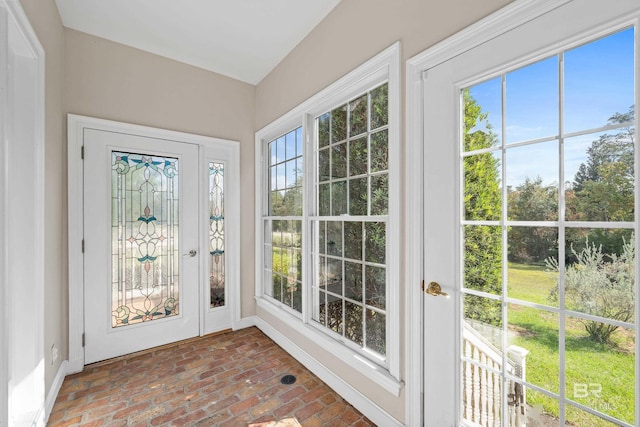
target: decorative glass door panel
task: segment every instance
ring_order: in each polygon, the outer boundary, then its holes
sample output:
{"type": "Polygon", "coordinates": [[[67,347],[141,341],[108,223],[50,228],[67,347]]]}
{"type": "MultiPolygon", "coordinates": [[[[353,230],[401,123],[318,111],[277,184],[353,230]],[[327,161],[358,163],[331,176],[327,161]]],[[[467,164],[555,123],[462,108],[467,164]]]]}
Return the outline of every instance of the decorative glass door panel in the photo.
{"type": "Polygon", "coordinates": [[[210,257],[209,264],[210,308],[220,307],[225,305],[225,291],[226,287],[225,276],[225,245],[224,210],[224,164],[209,162],[209,251],[210,257]]]}
{"type": "Polygon", "coordinates": [[[179,159],[126,152],[112,151],[112,308],[113,312],[112,327],[121,327],[176,315],[180,312],[179,293],[180,284],[179,231],[179,159]]]}
{"type": "Polygon", "coordinates": [[[84,157],[84,262],[85,364],[196,336],[199,332],[198,299],[200,282],[199,271],[198,145],[136,134],[139,129],[124,127],[83,130],[84,157]]]}
{"type": "Polygon", "coordinates": [[[237,144],[230,141],[217,140],[212,143],[201,147],[201,170],[200,175],[205,197],[200,208],[201,212],[202,235],[201,244],[204,264],[201,272],[204,289],[202,293],[201,312],[203,316],[203,334],[213,333],[233,327],[233,321],[239,319],[240,314],[238,297],[240,298],[239,264],[241,259],[239,248],[239,193],[239,158],[237,144]]]}

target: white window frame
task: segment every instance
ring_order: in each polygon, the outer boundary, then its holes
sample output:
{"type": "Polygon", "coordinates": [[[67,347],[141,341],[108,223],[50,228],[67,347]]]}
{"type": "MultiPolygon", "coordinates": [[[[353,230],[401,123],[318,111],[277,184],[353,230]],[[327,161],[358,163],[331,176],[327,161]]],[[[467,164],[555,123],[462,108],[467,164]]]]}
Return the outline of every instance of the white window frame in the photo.
{"type": "MultiPolygon", "coordinates": [[[[264,293],[264,272],[265,268],[264,261],[264,252],[265,238],[264,221],[266,217],[275,217],[267,214],[269,206],[269,191],[263,191],[269,180],[269,159],[268,144],[292,131],[302,127],[303,149],[303,175],[308,170],[306,157],[309,153],[307,131],[303,123],[302,117],[292,116],[293,117],[283,116],[284,121],[279,123],[263,135],[258,143],[256,137],[256,159],[261,159],[260,166],[256,163],[256,230],[262,238],[256,243],[261,257],[256,259],[256,296],[260,296],[297,319],[301,319],[306,308],[304,303],[306,294],[305,286],[302,287],[302,313],[264,293]],[[258,197],[259,191],[262,196],[258,197]]],[[[280,220],[289,220],[302,221],[302,254],[304,260],[305,252],[310,246],[307,241],[308,233],[305,224],[306,219],[305,210],[307,199],[307,179],[303,179],[303,215],[280,217],[280,220]]],[[[306,263],[302,261],[302,282],[305,283],[306,273],[306,263]]]]}
{"type": "Polygon", "coordinates": [[[371,379],[395,396],[399,396],[402,385],[400,374],[400,297],[401,293],[400,268],[401,173],[400,106],[400,42],[396,43],[388,48],[267,126],[256,132],[255,141],[256,199],[256,258],[255,295],[258,306],[282,319],[287,319],[288,324],[323,347],[357,371],[371,379]],[[312,300],[309,296],[313,279],[311,267],[310,217],[315,208],[315,172],[317,168],[313,135],[316,117],[384,83],[388,82],[389,118],[389,218],[387,224],[387,275],[389,284],[387,298],[387,346],[385,367],[365,357],[365,353],[354,349],[332,338],[320,328],[312,324],[312,300]],[[303,311],[301,315],[264,294],[264,245],[265,241],[263,221],[267,206],[266,176],[268,164],[266,145],[271,141],[299,126],[303,126],[304,154],[304,168],[302,245],[303,257],[302,273],[303,277],[302,301],[303,311]]]}

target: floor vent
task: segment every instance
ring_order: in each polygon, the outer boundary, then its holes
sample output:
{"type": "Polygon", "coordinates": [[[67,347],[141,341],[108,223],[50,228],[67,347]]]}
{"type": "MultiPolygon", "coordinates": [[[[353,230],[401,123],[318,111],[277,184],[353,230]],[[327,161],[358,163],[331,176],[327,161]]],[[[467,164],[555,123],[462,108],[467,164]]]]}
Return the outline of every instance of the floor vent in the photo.
{"type": "Polygon", "coordinates": [[[296,382],[296,377],[293,375],[286,375],[281,378],[281,383],[284,384],[288,385],[292,384],[296,382]]]}

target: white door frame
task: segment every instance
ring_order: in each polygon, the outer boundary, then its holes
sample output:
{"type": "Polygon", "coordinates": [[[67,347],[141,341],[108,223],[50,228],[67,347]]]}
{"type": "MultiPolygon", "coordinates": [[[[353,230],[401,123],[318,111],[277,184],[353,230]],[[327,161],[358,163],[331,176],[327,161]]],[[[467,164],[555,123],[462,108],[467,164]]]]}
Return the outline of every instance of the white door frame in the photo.
{"type": "MultiPolygon", "coordinates": [[[[235,237],[225,241],[225,250],[227,254],[228,270],[226,277],[231,294],[229,300],[231,312],[232,326],[240,321],[240,273],[239,264],[240,256],[239,197],[239,143],[234,141],[107,120],[77,115],[69,114],[67,119],[68,139],[68,207],[69,239],[68,243],[69,257],[69,358],[68,373],[74,373],[83,371],[85,361],[82,339],[84,331],[84,273],[82,246],[84,224],[83,207],[83,169],[82,150],[84,129],[89,128],[196,144],[200,146],[200,162],[206,148],[223,147],[231,152],[232,166],[225,175],[225,184],[226,190],[225,207],[228,219],[225,223],[226,235],[235,237]]],[[[200,335],[205,334],[203,301],[204,289],[204,279],[200,276],[200,302],[199,307],[200,335]]],[[[205,239],[200,238],[200,254],[207,253],[209,248],[205,246],[205,239]]],[[[199,196],[200,200],[205,200],[209,190],[201,186],[199,196]]]]}
{"type": "Polygon", "coordinates": [[[422,425],[424,420],[423,395],[423,362],[423,302],[421,285],[425,273],[423,269],[423,214],[423,161],[424,155],[423,114],[423,79],[428,78],[428,70],[436,66],[569,2],[570,0],[517,0],[512,3],[445,40],[409,59],[406,68],[406,117],[405,196],[406,205],[405,229],[419,231],[407,233],[405,249],[407,290],[405,296],[407,329],[406,334],[408,361],[406,382],[407,392],[406,421],[407,425],[422,425]]]}
{"type": "Polygon", "coordinates": [[[16,347],[15,337],[32,337],[35,354],[24,354],[41,362],[31,368],[30,378],[36,412],[31,421],[34,425],[44,425],[45,414],[44,341],[44,207],[44,167],[44,84],[45,80],[44,51],[18,0],[1,0],[0,5],[0,40],[6,41],[0,45],[0,100],[4,114],[0,116],[0,154],[2,175],[0,189],[0,268],[0,307],[2,311],[0,323],[0,426],[10,425],[10,404],[12,397],[12,380],[16,379],[13,370],[11,349],[16,347]],[[11,229],[9,208],[17,202],[12,196],[16,188],[28,196],[18,199],[20,209],[33,212],[35,221],[32,238],[28,244],[33,248],[33,257],[28,267],[33,271],[32,282],[18,283],[9,279],[9,266],[19,269],[25,267],[26,261],[13,251],[9,230],[11,229]],[[15,101],[27,98],[34,95],[31,127],[33,131],[33,139],[17,141],[13,136],[12,123],[15,117],[15,101]],[[14,144],[19,143],[29,145],[32,157],[22,160],[29,165],[34,179],[26,184],[13,174],[9,159],[14,144]],[[12,51],[28,60],[26,78],[33,78],[33,94],[25,94],[10,77],[8,70],[9,65],[17,73],[25,72],[14,65],[11,56],[12,51]],[[24,324],[11,315],[16,301],[25,299],[23,295],[30,296],[32,303],[29,314],[34,320],[24,324]]]}

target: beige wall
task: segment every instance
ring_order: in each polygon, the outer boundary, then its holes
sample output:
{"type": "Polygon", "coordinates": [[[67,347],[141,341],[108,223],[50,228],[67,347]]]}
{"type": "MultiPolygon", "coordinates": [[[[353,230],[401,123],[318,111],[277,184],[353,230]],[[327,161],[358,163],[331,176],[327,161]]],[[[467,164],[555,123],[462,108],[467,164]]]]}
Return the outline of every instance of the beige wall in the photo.
{"type": "Polygon", "coordinates": [[[65,112],[85,115],[241,141],[243,147],[248,144],[252,146],[255,86],[195,67],[77,31],[65,28],[65,85],[64,108],[65,112]]]}
{"type": "Polygon", "coordinates": [[[512,0],[449,0],[445,1],[427,0],[342,0],[340,4],[265,78],[256,87],[256,129],[260,129],[292,108],[330,84],[395,42],[401,41],[402,57],[401,61],[403,68],[407,59],[493,12],[512,0]]]}
{"type": "MultiPolygon", "coordinates": [[[[64,112],[234,140],[240,141],[240,180],[241,194],[245,195],[254,193],[253,166],[254,110],[255,86],[195,67],[70,29],[64,29],[65,52],[64,112]]],[[[241,207],[241,244],[242,316],[254,315],[254,274],[253,253],[254,241],[253,198],[244,196],[241,207]]]]}
{"type": "Polygon", "coordinates": [[[48,393],[61,362],[67,358],[67,274],[66,181],[66,139],[63,128],[62,102],[63,62],[63,28],[54,0],[19,0],[45,51],[45,180],[45,283],[44,298],[45,304],[44,323],[45,389],[48,393]],[[51,348],[54,344],[59,350],[60,358],[52,365],[51,348]]]}
{"type": "MultiPolygon", "coordinates": [[[[402,89],[404,94],[404,72],[406,60],[469,25],[507,4],[511,0],[485,0],[481,1],[459,0],[437,1],[415,0],[343,0],[326,19],[319,24],[256,88],[256,129],[260,129],[335,81],[395,42],[401,41],[402,89]]],[[[257,314],[327,366],[401,422],[405,420],[405,398],[404,391],[397,399],[365,377],[354,372],[341,363],[332,355],[292,329],[286,322],[281,322],[269,313],[259,308],[257,314]]],[[[411,374],[404,371],[404,378],[411,374]]],[[[399,260],[404,258],[398,253],[399,260]]]]}

